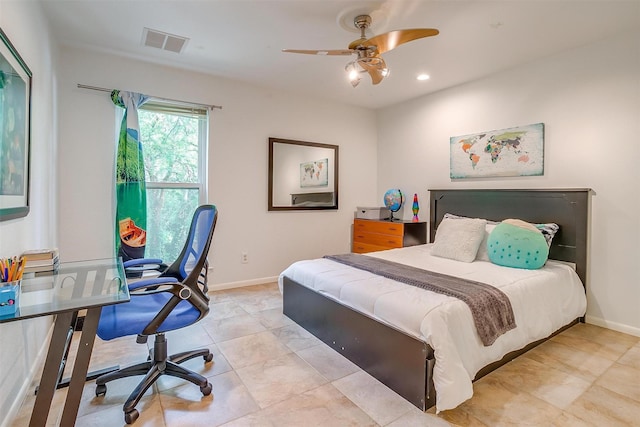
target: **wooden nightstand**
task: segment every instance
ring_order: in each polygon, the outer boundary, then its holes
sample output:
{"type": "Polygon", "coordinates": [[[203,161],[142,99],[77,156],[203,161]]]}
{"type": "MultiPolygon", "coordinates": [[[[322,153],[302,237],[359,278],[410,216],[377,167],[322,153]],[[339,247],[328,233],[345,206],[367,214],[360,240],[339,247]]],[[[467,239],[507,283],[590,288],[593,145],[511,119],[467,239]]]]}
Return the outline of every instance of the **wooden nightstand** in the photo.
{"type": "Polygon", "coordinates": [[[355,219],[353,226],[352,253],[364,253],[416,245],[428,243],[426,234],[427,228],[426,222],[400,221],[355,219]]]}

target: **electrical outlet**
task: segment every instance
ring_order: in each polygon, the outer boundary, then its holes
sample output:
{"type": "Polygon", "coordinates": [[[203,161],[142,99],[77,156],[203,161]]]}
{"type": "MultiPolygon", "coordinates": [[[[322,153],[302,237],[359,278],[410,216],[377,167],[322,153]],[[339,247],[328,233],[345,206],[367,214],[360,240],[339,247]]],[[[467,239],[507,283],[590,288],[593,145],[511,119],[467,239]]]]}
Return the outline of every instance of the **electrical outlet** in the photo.
{"type": "Polygon", "coordinates": [[[243,251],[241,254],[241,263],[245,264],[249,262],[248,253],[249,252],[243,251]]]}

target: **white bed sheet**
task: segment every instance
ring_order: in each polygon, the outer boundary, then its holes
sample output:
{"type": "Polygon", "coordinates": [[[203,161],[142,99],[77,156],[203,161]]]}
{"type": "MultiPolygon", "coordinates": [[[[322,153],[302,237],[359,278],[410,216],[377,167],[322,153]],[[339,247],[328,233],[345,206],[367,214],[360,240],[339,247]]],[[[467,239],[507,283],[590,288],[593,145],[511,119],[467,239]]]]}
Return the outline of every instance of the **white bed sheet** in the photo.
{"type": "Polygon", "coordinates": [[[339,302],[380,321],[393,326],[427,343],[433,348],[436,359],[433,376],[436,393],[436,411],[440,411],[454,408],[473,395],[472,381],[476,373],[483,367],[502,358],[508,352],[520,349],[529,343],[546,337],[571,321],[586,314],[586,297],[582,283],[572,267],[566,263],[550,261],[540,270],[526,270],[503,267],[484,261],[465,263],[430,255],[431,244],[371,253],[366,255],[409,265],[427,270],[474,280],[495,286],[504,292],[511,301],[517,327],[499,337],[492,346],[485,347],[477,334],[469,308],[465,303],[457,299],[407,285],[326,259],[305,260],[294,263],[280,274],[279,283],[281,291],[284,276],[339,302]]]}

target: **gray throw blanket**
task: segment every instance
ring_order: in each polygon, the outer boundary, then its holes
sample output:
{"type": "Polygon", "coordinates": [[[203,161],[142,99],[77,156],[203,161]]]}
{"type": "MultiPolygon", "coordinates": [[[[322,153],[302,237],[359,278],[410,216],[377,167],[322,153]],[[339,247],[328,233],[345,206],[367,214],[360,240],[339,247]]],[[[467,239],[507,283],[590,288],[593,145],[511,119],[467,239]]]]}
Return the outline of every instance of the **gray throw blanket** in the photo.
{"type": "Polygon", "coordinates": [[[323,257],[328,259],[410,285],[460,299],[468,305],[471,311],[477,331],[484,345],[489,347],[502,334],[516,327],[513,311],[508,297],[501,290],[486,284],[482,283],[429,271],[385,260],[352,253],[338,255],[330,255],[323,257]]]}

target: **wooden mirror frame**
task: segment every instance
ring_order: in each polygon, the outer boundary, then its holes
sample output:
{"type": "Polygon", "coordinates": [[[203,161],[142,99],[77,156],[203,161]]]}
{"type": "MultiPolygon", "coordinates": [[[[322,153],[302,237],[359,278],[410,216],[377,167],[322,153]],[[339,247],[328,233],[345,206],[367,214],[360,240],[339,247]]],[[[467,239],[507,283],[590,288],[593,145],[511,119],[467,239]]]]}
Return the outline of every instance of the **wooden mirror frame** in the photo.
{"type": "Polygon", "coordinates": [[[338,210],[338,185],[339,147],[336,145],[292,140],[270,137],[269,142],[268,211],[308,210],[338,210]],[[329,191],[312,191],[315,186],[302,187],[300,168],[304,162],[316,164],[318,159],[314,158],[324,150],[332,150],[327,153],[327,184],[318,185],[317,189],[329,191]],[[295,171],[289,166],[289,177],[297,176],[301,187],[292,185],[288,191],[276,188],[279,180],[273,173],[283,169],[282,159],[277,154],[278,145],[295,146],[302,148],[298,156],[291,159],[291,165],[296,164],[295,171]],[[275,202],[273,197],[282,197],[286,191],[291,199],[288,205],[280,201],[275,202]],[[308,154],[303,153],[308,150],[308,154]]]}

